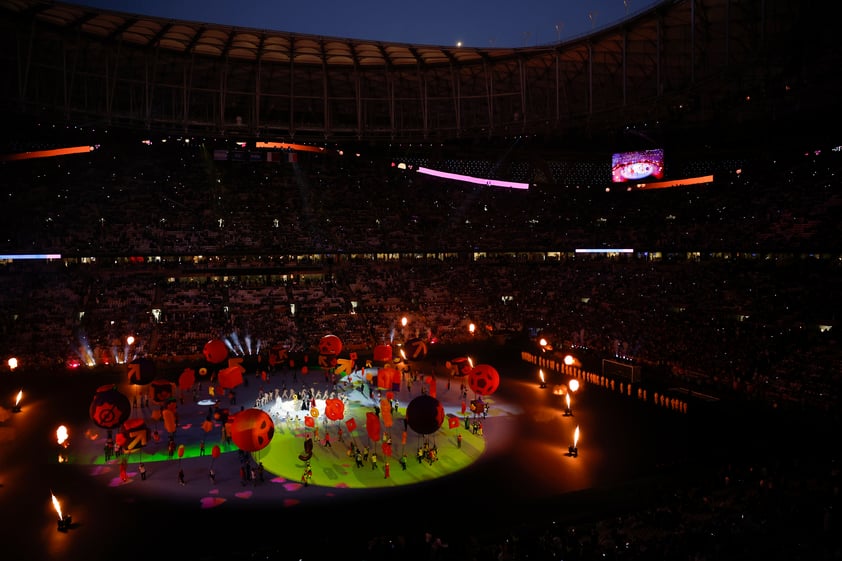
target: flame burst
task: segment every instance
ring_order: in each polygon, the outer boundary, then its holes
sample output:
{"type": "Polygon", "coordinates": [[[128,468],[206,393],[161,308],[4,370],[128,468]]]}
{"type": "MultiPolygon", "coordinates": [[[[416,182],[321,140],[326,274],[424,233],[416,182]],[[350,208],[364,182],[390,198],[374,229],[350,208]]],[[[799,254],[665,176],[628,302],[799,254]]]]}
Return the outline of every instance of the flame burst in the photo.
{"type": "Polygon", "coordinates": [[[20,390],[17,395],[15,403],[15,407],[19,405],[22,398],[22,390],[20,390]]]}
{"type": "Polygon", "coordinates": [[[53,505],[58,515],[59,520],[62,520],[63,518],[61,507],[59,502],[55,495],[51,493],[53,505]]]}
{"type": "Polygon", "coordinates": [[[574,447],[577,447],[580,435],[580,430],[578,424],[577,426],[574,433],[574,447]]]}
{"type": "Polygon", "coordinates": [[[69,436],[68,430],[66,426],[60,425],[56,431],[56,435],[58,444],[60,445],[64,444],[67,440],[69,436]]]}

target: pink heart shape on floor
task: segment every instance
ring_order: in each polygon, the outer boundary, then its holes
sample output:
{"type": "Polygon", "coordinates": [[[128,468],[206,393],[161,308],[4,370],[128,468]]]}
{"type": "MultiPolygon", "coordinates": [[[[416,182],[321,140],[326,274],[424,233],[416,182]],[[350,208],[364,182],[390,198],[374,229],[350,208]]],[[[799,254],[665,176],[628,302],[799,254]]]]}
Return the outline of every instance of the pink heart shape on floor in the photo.
{"type": "Polygon", "coordinates": [[[227,501],[223,498],[217,497],[205,497],[201,499],[201,507],[204,509],[213,508],[219,506],[227,501]]]}

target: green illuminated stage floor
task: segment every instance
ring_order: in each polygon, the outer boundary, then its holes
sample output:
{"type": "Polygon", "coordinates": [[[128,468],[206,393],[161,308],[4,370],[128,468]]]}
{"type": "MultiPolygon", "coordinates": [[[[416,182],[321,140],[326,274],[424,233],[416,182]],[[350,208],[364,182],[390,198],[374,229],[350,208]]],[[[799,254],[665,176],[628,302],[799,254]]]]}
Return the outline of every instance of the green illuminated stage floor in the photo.
{"type": "MultiPolygon", "coordinates": [[[[321,372],[315,371],[294,381],[289,373],[277,375],[266,382],[250,376],[246,384],[237,388],[236,402],[232,405],[227,398],[219,400],[217,407],[230,409],[231,414],[253,407],[265,410],[274,420],[274,433],[267,447],[250,453],[252,458],[265,466],[264,481],[290,488],[301,486],[307,462],[301,459],[306,435],[314,436],[318,428],[319,442],[314,442],[309,462],[312,475],[308,485],[322,488],[369,489],[413,484],[436,479],[466,468],[481,457],[486,447],[485,438],[473,428],[494,418],[517,413],[512,408],[485,395],[484,401],[488,408],[487,418],[473,415],[469,406],[464,413],[458,380],[447,389],[447,380],[439,380],[436,396],[446,416],[437,432],[422,436],[405,423],[406,406],[420,395],[420,382],[416,381],[408,391],[405,382],[393,395],[399,406],[391,412],[392,424],[388,427],[381,420],[381,437],[388,435],[392,438],[392,457],[386,457],[381,441],[373,442],[366,432],[366,416],[379,402],[376,395],[370,398],[367,385],[361,392],[364,370],[344,379],[335,388],[329,388],[321,372]],[[329,390],[333,396],[345,395],[344,418],[337,421],[325,420],[323,399],[315,400],[321,415],[315,418],[315,427],[305,427],[305,419],[311,412],[290,399],[274,399],[274,389],[289,386],[289,395],[306,387],[326,395],[329,390]],[[377,453],[376,469],[368,459],[360,468],[348,453],[351,441],[360,448],[367,447],[377,453]],[[418,460],[417,450],[425,444],[436,449],[436,461],[418,460]],[[271,398],[259,407],[256,402],[260,386],[270,393],[271,398]],[[357,428],[349,434],[346,422],[353,417],[357,428]],[[331,446],[323,446],[325,430],[331,433],[331,446]],[[406,453],[407,469],[403,470],[398,459],[406,453]],[[338,427],[343,429],[343,442],[339,442],[338,427]],[[389,477],[384,471],[389,463],[389,477]]],[[[82,445],[77,440],[67,451],[73,464],[90,466],[94,475],[110,480],[111,487],[139,481],[137,466],[142,461],[147,467],[149,478],[144,483],[152,487],[152,479],[174,479],[178,469],[183,467],[190,481],[207,481],[208,468],[215,467],[220,492],[229,484],[241,492],[238,447],[224,440],[220,421],[216,420],[208,433],[203,425],[211,410],[195,402],[191,399],[178,405],[178,425],[173,437],[181,455],[170,456],[167,449],[168,433],[161,422],[153,420],[154,405],[132,409],[132,416],[145,418],[151,436],[144,446],[127,455],[130,482],[119,479],[119,461],[113,458],[106,462],[104,454],[105,430],[88,423],[82,445]],[[205,440],[205,457],[200,457],[200,443],[205,440]],[[219,457],[212,458],[213,447],[219,447],[219,457]]],[[[137,386],[118,388],[131,397],[137,386]]],[[[201,400],[208,397],[206,390],[197,397],[201,400]]],[[[476,397],[469,389],[467,402],[476,397]]]]}

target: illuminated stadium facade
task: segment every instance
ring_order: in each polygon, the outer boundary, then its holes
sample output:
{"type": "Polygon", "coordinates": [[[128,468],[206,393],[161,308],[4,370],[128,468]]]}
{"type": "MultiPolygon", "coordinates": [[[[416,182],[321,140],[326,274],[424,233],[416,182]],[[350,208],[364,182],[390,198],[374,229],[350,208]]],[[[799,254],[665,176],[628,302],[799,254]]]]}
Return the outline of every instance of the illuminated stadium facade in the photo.
{"type": "Polygon", "coordinates": [[[821,48],[828,38],[809,1],[670,0],[629,16],[624,21],[569,40],[522,48],[474,48],[404,44],[318,36],[138,16],[40,0],[4,0],[0,4],[4,81],[0,89],[0,103],[6,112],[31,114],[43,119],[163,132],[312,141],[436,141],[533,135],[554,140],[575,136],[580,142],[627,124],[656,122],[680,128],[780,121],[811,121],[838,96],[839,84],[833,79],[836,51],[821,48]]]}

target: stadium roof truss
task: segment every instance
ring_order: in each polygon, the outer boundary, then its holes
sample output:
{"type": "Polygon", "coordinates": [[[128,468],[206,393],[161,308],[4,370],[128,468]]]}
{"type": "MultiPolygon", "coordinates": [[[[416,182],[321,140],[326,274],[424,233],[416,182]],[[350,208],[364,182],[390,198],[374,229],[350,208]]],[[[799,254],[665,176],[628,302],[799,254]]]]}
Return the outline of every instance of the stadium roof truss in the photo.
{"type": "MultiPolygon", "coordinates": [[[[5,79],[0,86],[0,107],[8,111],[52,115],[69,121],[165,131],[292,139],[430,140],[591,131],[620,123],[662,119],[702,121],[721,111],[747,111],[741,104],[746,92],[783,86],[794,55],[789,42],[803,22],[809,3],[790,0],[680,0],[663,2],[588,35],[554,43],[520,48],[476,48],[404,44],[308,35],[139,16],[43,0],[0,0],[0,58],[5,79]]],[[[766,112],[769,108],[758,102],[752,111],[766,112]]]]}

